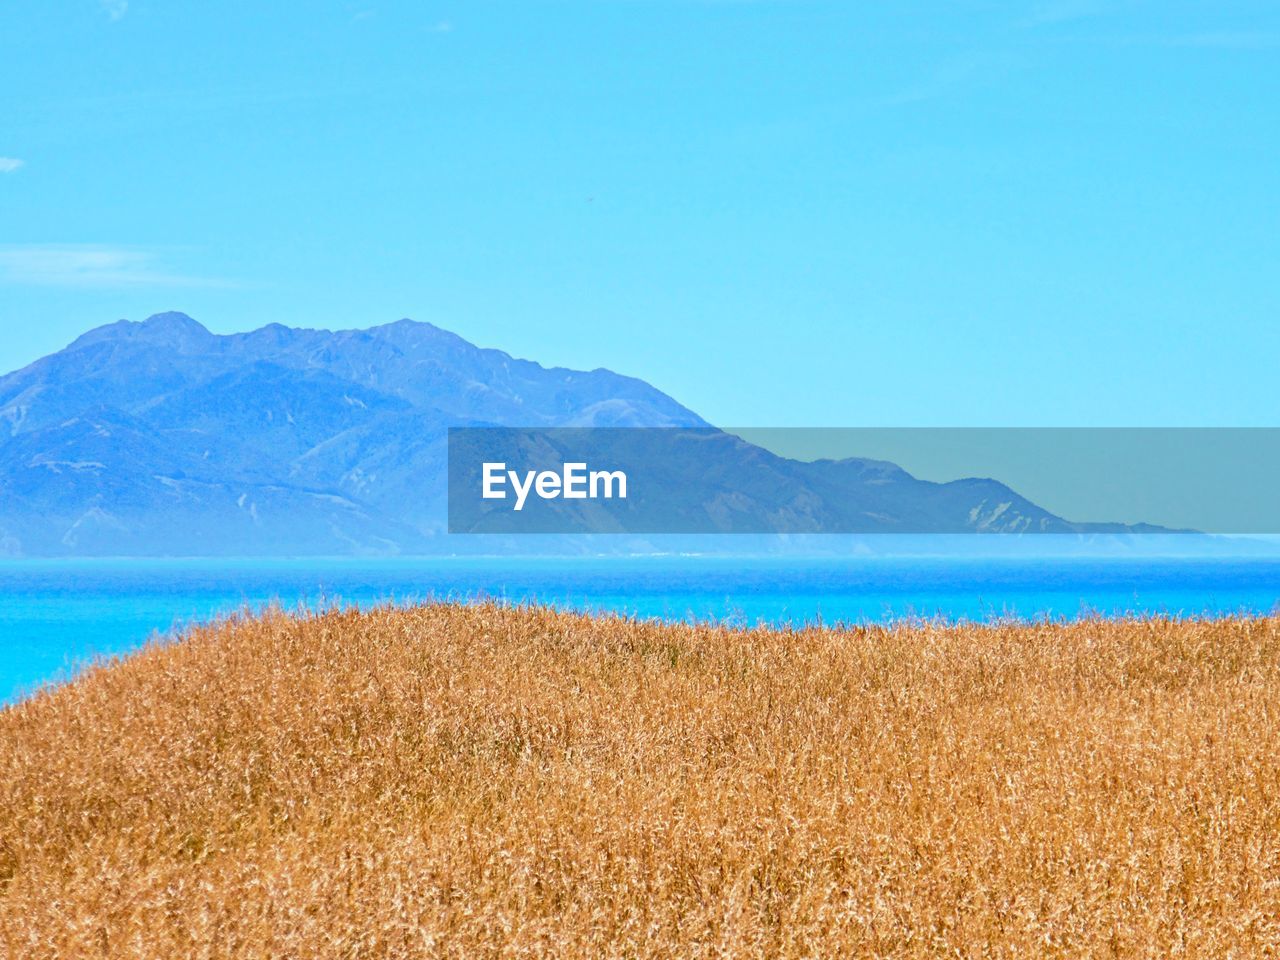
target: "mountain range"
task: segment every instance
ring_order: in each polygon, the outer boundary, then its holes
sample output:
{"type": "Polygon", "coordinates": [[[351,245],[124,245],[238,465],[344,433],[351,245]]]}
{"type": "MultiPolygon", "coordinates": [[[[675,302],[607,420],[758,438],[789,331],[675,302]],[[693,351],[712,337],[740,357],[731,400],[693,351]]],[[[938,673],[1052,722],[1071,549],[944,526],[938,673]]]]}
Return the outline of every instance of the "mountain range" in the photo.
{"type": "MultiPolygon", "coordinates": [[[[161,313],[141,322],[122,321],[92,330],[62,350],[0,378],[0,556],[209,556],[382,554],[469,551],[468,538],[445,534],[448,426],[711,428],[699,415],[643,381],[604,370],[580,371],[548,367],[477,346],[431,324],[405,320],[365,330],[327,331],[272,325],[248,333],[216,335],[183,313],[161,313]]],[[[1116,525],[1068,523],[993,480],[973,479],[941,484],[922,481],[893,465],[859,458],[803,464],[736,440],[719,446],[727,473],[754,478],[746,489],[716,489],[683,509],[715,511],[730,502],[741,517],[790,523],[801,514],[856,516],[865,532],[894,531],[923,517],[939,532],[1127,530],[1116,525]]]]}

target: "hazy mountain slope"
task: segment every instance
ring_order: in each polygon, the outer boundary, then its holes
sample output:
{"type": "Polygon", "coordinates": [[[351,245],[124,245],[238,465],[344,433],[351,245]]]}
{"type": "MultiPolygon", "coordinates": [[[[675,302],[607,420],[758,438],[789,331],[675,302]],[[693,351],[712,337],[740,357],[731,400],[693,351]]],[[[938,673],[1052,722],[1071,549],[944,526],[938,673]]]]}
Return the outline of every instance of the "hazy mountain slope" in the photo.
{"type": "MultiPolygon", "coordinates": [[[[477,541],[459,537],[444,545],[447,427],[460,425],[710,427],[696,414],[642,381],[603,370],[584,372],[549,367],[476,346],[432,325],[404,320],[367,330],[323,331],[272,325],[247,333],[219,337],[183,314],[167,313],[136,323],[123,321],[89,331],[67,348],[0,379],[0,553],[38,555],[346,554],[478,549],[477,541]]],[[[1017,532],[1078,529],[990,479],[938,484],[918,480],[891,464],[862,460],[810,463],[788,460],[719,432],[701,431],[699,443],[661,461],[689,482],[672,501],[635,507],[656,510],[650,529],[671,529],[708,517],[717,529],[842,530],[856,532],[913,530],[1017,532]]]]}
{"type": "Polygon", "coordinates": [[[445,431],[450,424],[595,425],[657,426],[703,424],[695,414],[641,381],[602,370],[582,372],[551,368],[478,347],[428,324],[403,321],[363,331],[304,330],[273,325],[245,334],[218,337],[184,314],[168,313],[137,323],[122,321],[90,331],[62,350],[0,379],[0,551],[45,554],[337,553],[428,549],[443,526],[445,431]]]}

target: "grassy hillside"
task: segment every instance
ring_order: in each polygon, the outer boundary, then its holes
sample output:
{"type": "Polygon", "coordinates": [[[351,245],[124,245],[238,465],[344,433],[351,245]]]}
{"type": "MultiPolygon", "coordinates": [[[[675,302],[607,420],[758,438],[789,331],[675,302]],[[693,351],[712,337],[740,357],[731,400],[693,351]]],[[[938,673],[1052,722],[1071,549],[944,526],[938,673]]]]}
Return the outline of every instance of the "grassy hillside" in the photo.
{"type": "Polygon", "coordinates": [[[282,614],[196,631],[0,713],[0,949],[11,956],[426,957],[1261,956],[1280,948],[1280,619],[784,632],[658,626],[529,610],[441,606],[293,618],[282,614]]]}

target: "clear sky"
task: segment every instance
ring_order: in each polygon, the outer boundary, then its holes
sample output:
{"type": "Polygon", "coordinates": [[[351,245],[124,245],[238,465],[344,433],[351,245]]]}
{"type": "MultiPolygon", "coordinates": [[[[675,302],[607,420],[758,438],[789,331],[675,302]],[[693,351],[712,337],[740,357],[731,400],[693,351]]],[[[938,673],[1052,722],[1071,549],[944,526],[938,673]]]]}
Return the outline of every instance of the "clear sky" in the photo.
{"type": "Polygon", "coordinates": [[[415,317],[545,364],[611,368],[644,378],[723,425],[1276,425],[1280,330],[1280,7],[1273,0],[866,3],[795,0],[557,0],[553,2],[54,0],[0,6],[0,369],[16,368],[102,323],[180,308],[220,333],[275,322],[340,329],[415,317]]]}

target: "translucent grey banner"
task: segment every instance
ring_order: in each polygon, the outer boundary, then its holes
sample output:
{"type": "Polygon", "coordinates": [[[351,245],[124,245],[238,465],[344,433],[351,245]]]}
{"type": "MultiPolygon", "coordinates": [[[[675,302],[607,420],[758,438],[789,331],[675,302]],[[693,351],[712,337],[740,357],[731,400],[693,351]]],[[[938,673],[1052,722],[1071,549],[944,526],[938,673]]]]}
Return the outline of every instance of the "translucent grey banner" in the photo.
{"type": "Polygon", "coordinates": [[[450,533],[859,534],[1280,533],[1280,428],[475,428],[450,428],[448,446],[448,521],[450,533]]]}

